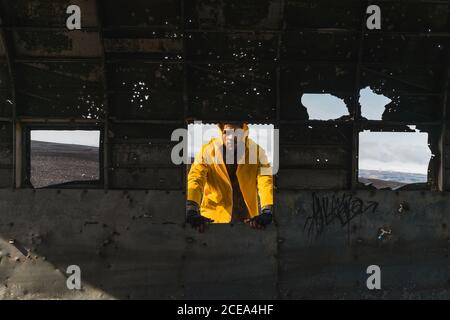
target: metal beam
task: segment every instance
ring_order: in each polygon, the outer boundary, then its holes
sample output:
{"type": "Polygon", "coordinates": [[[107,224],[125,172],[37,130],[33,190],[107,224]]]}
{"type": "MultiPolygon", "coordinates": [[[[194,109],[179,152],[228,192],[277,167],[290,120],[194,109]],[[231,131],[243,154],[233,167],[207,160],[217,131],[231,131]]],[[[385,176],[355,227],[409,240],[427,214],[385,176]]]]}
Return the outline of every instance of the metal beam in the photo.
{"type": "Polygon", "coordinates": [[[101,5],[100,4],[101,0],[96,0],[96,12],[98,27],[99,38],[101,43],[102,52],[101,57],[102,78],[103,88],[103,102],[104,118],[103,125],[104,123],[103,146],[103,173],[104,189],[106,192],[109,188],[109,110],[110,103],[109,96],[108,83],[107,78],[106,55],[104,41],[103,37],[101,5]]]}
{"type": "MultiPolygon", "coordinates": [[[[277,36],[277,40],[276,63],[277,63],[276,70],[276,115],[277,127],[281,118],[281,67],[280,63],[281,59],[282,35],[281,31],[277,36]]],[[[284,30],[286,26],[284,22],[284,18],[285,4],[286,6],[285,0],[281,0],[280,13],[280,31],[284,30]]]]}
{"type": "Polygon", "coordinates": [[[3,25],[5,16],[4,14],[3,5],[0,5],[0,19],[2,26],[0,29],[0,36],[3,42],[3,45],[5,49],[6,61],[8,68],[8,72],[10,80],[11,97],[12,107],[12,113],[11,118],[13,134],[12,133],[13,139],[12,143],[13,145],[13,158],[12,187],[14,188],[20,185],[20,180],[18,184],[16,178],[20,179],[20,175],[16,176],[18,172],[21,172],[21,168],[16,168],[18,153],[16,139],[16,124],[17,110],[16,87],[16,77],[14,59],[15,58],[13,42],[12,37],[10,31],[4,29],[3,25]]]}
{"type": "Polygon", "coordinates": [[[52,117],[42,117],[36,116],[38,117],[17,117],[17,121],[21,122],[22,123],[44,123],[61,124],[59,123],[68,124],[90,124],[97,125],[102,122],[102,120],[94,119],[86,119],[74,118],[68,117],[70,118],[52,117]]]}
{"type": "Polygon", "coordinates": [[[180,0],[181,12],[181,18],[182,46],[182,54],[183,76],[183,96],[184,114],[184,118],[187,119],[189,112],[189,105],[188,82],[188,73],[187,66],[188,68],[187,57],[187,43],[186,39],[187,35],[187,32],[185,28],[185,20],[186,16],[185,9],[186,11],[185,4],[185,0],[180,0]]]}
{"type": "MultiPolygon", "coordinates": [[[[240,61],[236,60],[181,60],[174,60],[156,59],[151,57],[139,56],[135,56],[132,54],[123,54],[123,56],[110,56],[105,60],[106,64],[126,62],[141,62],[151,64],[182,64],[186,63],[192,65],[226,65],[253,64],[273,66],[279,65],[284,66],[303,66],[307,65],[328,66],[333,65],[352,66],[357,64],[357,61],[341,60],[285,60],[281,61],[269,60],[244,60],[240,61]]],[[[23,56],[13,60],[17,63],[35,63],[39,62],[52,63],[78,62],[87,63],[102,63],[102,59],[97,58],[77,57],[63,57],[23,56]]],[[[363,60],[362,65],[372,67],[406,67],[413,69],[416,67],[439,68],[445,67],[445,64],[437,63],[414,63],[414,66],[409,63],[383,61],[385,62],[364,62],[363,60]]],[[[369,72],[378,72],[371,68],[369,72]]],[[[0,61],[5,61],[7,60],[0,57],[0,61]]]]}
{"type": "MultiPolygon", "coordinates": [[[[257,34],[268,33],[277,34],[286,32],[322,34],[358,34],[359,30],[348,28],[296,28],[279,30],[277,29],[241,29],[231,28],[209,29],[183,29],[183,32],[192,33],[246,33],[257,34]]],[[[374,35],[393,36],[422,37],[429,37],[438,38],[442,37],[446,38],[450,37],[450,32],[446,31],[439,32],[435,31],[373,31],[370,33],[374,35]]],[[[176,27],[158,26],[146,27],[124,26],[116,26],[114,27],[106,27],[101,30],[108,32],[143,32],[147,33],[156,32],[178,32],[181,30],[176,27]]],[[[45,31],[68,32],[67,28],[63,27],[20,26],[7,26],[3,25],[2,28],[7,31],[17,30],[34,31],[45,31]]],[[[88,32],[101,32],[99,27],[83,27],[83,31],[88,32]]]]}
{"type": "Polygon", "coordinates": [[[447,177],[446,170],[447,172],[446,164],[447,142],[447,115],[449,99],[450,73],[450,49],[449,51],[447,61],[448,65],[444,72],[443,86],[442,105],[442,114],[441,129],[439,145],[440,155],[439,164],[438,185],[439,191],[445,191],[447,188],[447,177]]]}
{"type": "MultiPolygon", "coordinates": [[[[184,120],[187,121],[189,117],[189,96],[188,81],[189,73],[188,75],[187,50],[187,44],[186,37],[187,39],[187,34],[185,26],[186,20],[186,5],[185,0],[180,0],[181,22],[182,44],[182,56],[183,78],[183,108],[184,120]]],[[[183,185],[185,190],[187,183],[188,178],[187,174],[187,170],[184,169],[184,166],[181,166],[182,174],[183,185]]],[[[187,129],[188,123],[184,123],[185,126],[187,129]]]]}
{"type": "Polygon", "coordinates": [[[359,181],[358,182],[359,163],[358,159],[359,155],[359,134],[360,130],[359,121],[361,117],[361,113],[359,101],[362,63],[363,49],[366,23],[365,22],[366,11],[365,9],[366,7],[363,3],[361,6],[361,30],[359,34],[358,57],[355,73],[355,83],[353,97],[353,104],[351,109],[349,113],[354,121],[353,120],[352,135],[352,145],[351,168],[351,189],[353,190],[357,188],[359,181]]]}

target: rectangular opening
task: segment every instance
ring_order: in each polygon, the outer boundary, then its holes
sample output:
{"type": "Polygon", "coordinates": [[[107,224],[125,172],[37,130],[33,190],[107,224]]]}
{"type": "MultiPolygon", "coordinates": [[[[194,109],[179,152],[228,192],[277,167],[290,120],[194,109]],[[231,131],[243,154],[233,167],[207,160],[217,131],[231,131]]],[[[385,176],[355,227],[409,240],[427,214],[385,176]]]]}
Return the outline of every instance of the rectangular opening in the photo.
{"type": "Polygon", "coordinates": [[[408,126],[411,132],[374,132],[367,130],[359,133],[359,181],[367,186],[371,186],[380,189],[395,189],[402,188],[407,185],[425,186],[428,181],[429,166],[430,160],[433,156],[429,146],[428,137],[428,133],[421,132],[413,126],[408,126]]]}
{"type": "MultiPolygon", "coordinates": [[[[278,167],[278,159],[274,124],[249,124],[245,136],[248,136],[245,161],[238,171],[239,159],[244,159],[242,151],[236,151],[241,148],[237,142],[239,138],[235,139],[234,148],[223,142],[226,138],[217,124],[206,124],[198,122],[188,125],[187,154],[188,152],[187,176],[188,184],[187,201],[191,206],[193,202],[200,207],[201,214],[212,219],[216,223],[224,223],[242,221],[269,206],[273,208],[273,177],[278,167]],[[205,146],[203,156],[210,159],[215,164],[208,168],[206,181],[201,192],[201,197],[195,192],[196,200],[189,199],[190,185],[196,186],[200,184],[197,179],[205,174],[204,166],[197,166],[195,170],[191,170],[194,159],[201,154],[202,146],[205,146]],[[219,199],[232,199],[231,210],[231,217],[223,213],[228,204],[219,199]],[[231,184],[232,195],[216,194],[214,190],[221,190],[229,193],[226,180],[227,178],[231,184]],[[218,161],[224,161],[226,173],[221,167],[216,165],[218,161]],[[218,150],[222,150],[222,156],[218,158],[214,157],[212,153],[217,154],[218,150]],[[255,186],[255,190],[246,189],[241,182],[249,186],[255,186]],[[235,158],[227,156],[231,150],[235,154],[235,158]],[[251,157],[252,150],[259,150],[251,157]],[[265,162],[268,166],[258,164],[265,162]],[[255,203],[251,200],[255,196],[255,203]],[[256,180],[249,183],[250,179],[256,180]]],[[[224,131],[228,135],[231,130],[240,130],[242,124],[225,124],[224,131]]]]}
{"type": "Polygon", "coordinates": [[[26,184],[34,188],[59,187],[76,187],[99,186],[102,179],[102,172],[101,131],[98,129],[69,130],[37,129],[31,128],[26,135],[28,151],[26,155],[28,160],[27,163],[26,184]]]}

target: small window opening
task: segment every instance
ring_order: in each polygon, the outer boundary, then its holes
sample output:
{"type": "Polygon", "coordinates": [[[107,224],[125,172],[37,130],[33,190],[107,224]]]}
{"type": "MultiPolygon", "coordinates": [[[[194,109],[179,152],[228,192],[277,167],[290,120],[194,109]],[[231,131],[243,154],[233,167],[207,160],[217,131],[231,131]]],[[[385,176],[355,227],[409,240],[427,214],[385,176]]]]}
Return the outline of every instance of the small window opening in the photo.
{"type": "Polygon", "coordinates": [[[383,112],[384,114],[387,105],[392,102],[392,100],[383,95],[375,93],[370,87],[366,87],[360,91],[360,97],[359,102],[361,106],[361,116],[369,120],[382,120],[383,112]]]}
{"type": "Polygon", "coordinates": [[[366,130],[359,133],[359,181],[367,185],[371,185],[379,189],[389,188],[392,189],[397,189],[409,184],[427,183],[429,162],[432,157],[428,142],[428,133],[421,132],[413,126],[408,126],[414,132],[373,132],[366,130]]]}
{"type": "MultiPolygon", "coordinates": [[[[218,223],[227,223],[242,222],[251,217],[256,211],[269,210],[274,207],[270,195],[273,191],[273,185],[269,183],[271,177],[279,167],[274,162],[279,160],[273,155],[278,150],[275,145],[275,131],[273,125],[260,125],[252,124],[248,125],[248,138],[256,143],[264,152],[257,153],[258,148],[245,148],[247,157],[243,157],[243,144],[233,143],[234,135],[232,130],[237,130],[240,126],[226,125],[223,136],[217,124],[209,124],[196,123],[188,125],[188,153],[190,162],[187,166],[187,182],[186,202],[187,208],[200,208],[202,214],[218,223]],[[228,177],[232,194],[231,215],[223,215],[223,207],[227,205],[229,188],[224,188],[222,179],[216,177],[223,176],[224,172],[228,177]],[[216,164],[223,160],[226,166],[213,165],[209,167],[194,164],[194,160],[205,144],[208,144],[203,155],[204,161],[211,164],[216,164]],[[201,192],[196,189],[198,185],[198,177],[202,177],[206,172],[214,177],[206,181],[201,192]],[[256,202],[248,202],[244,201],[244,195],[251,196],[256,195],[256,202]],[[264,163],[267,161],[270,165],[260,165],[257,171],[253,171],[255,163],[264,163]],[[252,184],[241,185],[240,177],[244,177],[248,183],[255,179],[252,184]],[[240,166],[245,158],[245,164],[251,164],[240,166]],[[255,188],[254,192],[247,188],[255,188]],[[218,155],[223,151],[222,158],[218,155]],[[188,190],[197,190],[192,193],[188,190]]],[[[247,145],[255,146],[251,142],[247,145]]]]}
{"type": "Polygon", "coordinates": [[[34,188],[42,188],[52,186],[82,183],[98,183],[100,179],[100,131],[96,130],[30,130],[30,164],[29,168],[30,172],[30,177],[29,181],[34,188]]]}
{"type": "Polygon", "coordinates": [[[301,99],[301,103],[307,108],[308,115],[310,120],[335,120],[349,115],[348,109],[344,101],[344,100],[330,94],[322,93],[324,94],[303,94],[301,99]]]}

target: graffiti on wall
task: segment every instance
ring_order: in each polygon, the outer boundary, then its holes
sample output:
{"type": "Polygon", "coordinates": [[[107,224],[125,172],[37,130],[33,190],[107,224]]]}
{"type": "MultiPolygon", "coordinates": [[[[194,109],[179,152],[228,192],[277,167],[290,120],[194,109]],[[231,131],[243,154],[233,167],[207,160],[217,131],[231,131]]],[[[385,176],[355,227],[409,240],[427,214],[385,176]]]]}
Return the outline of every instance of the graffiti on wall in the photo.
{"type": "Polygon", "coordinates": [[[372,201],[365,201],[349,193],[326,195],[319,195],[313,192],[312,197],[312,214],[305,219],[304,230],[307,230],[308,236],[316,234],[316,236],[322,234],[327,226],[333,223],[337,223],[342,227],[348,225],[353,219],[366,213],[375,213],[378,207],[378,202],[372,201]]]}

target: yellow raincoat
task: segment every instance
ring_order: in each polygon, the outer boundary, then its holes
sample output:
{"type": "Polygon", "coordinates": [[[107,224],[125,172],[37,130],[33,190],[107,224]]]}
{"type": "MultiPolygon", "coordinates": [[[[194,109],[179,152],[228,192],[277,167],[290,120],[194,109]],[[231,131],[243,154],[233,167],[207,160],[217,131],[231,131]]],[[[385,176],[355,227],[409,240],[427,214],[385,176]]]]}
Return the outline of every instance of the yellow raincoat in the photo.
{"type": "MultiPolygon", "coordinates": [[[[227,171],[225,162],[220,151],[223,144],[222,133],[219,138],[213,138],[207,144],[203,145],[201,150],[196,156],[194,162],[191,167],[188,177],[187,200],[192,201],[200,205],[201,215],[214,220],[214,223],[228,223],[231,221],[233,201],[232,185],[227,171]]],[[[252,140],[247,137],[248,133],[248,127],[244,125],[245,139],[245,163],[243,157],[238,162],[238,168],[236,174],[245,204],[251,217],[253,217],[259,214],[258,201],[259,194],[260,207],[264,207],[268,205],[273,205],[273,180],[271,168],[264,150],[252,140]],[[249,158],[249,149],[254,153],[256,149],[258,157],[249,158]],[[250,162],[249,159],[257,160],[250,162]]]]}

